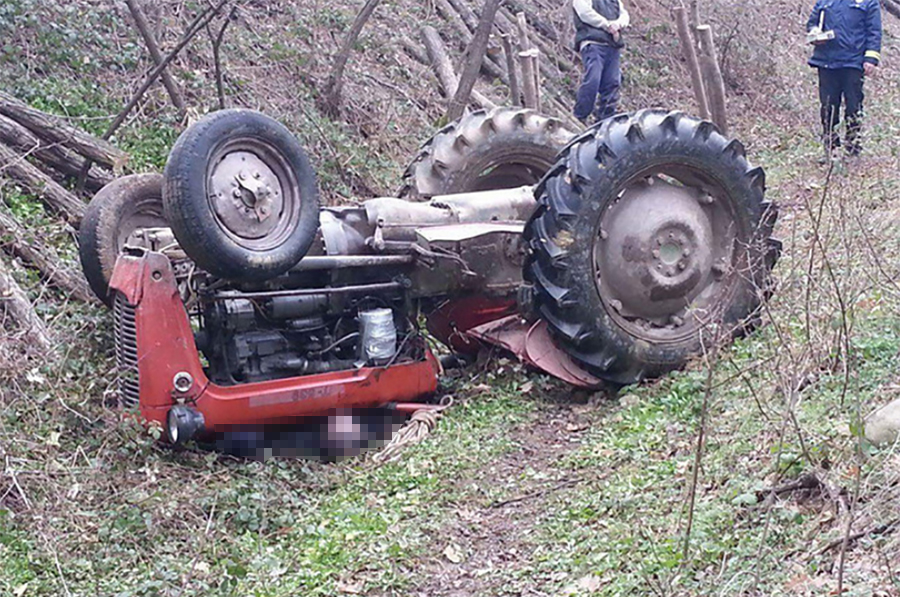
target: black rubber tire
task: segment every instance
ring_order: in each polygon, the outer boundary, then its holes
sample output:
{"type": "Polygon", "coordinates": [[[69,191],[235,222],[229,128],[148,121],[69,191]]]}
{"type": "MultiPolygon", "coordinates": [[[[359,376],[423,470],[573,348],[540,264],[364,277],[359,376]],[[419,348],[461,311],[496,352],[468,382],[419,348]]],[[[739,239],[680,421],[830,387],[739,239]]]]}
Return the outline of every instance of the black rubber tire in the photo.
{"type": "Polygon", "coordinates": [[[170,152],[164,171],[165,181],[163,199],[166,216],[180,245],[199,267],[216,276],[239,282],[261,281],[280,275],[296,264],[306,253],[314,239],[319,223],[319,202],[315,175],[306,153],[288,129],[272,118],[251,110],[232,109],[215,112],[196,122],[181,134],[170,152]],[[299,215],[289,234],[276,246],[262,250],[255,250],[239,244],[220,227],[208,196],[209,168],[218,150],[236,139],[247,139],[266,143],[282,158],[295,176],[299,195],[299,215]]]}
{"type": "Polygon", "coordinates": [[[709,123],[674,112],[649,110],[615,116],[586,131],[561,153],[560,159],[536,189],[539,205],[526,227],[525,236],[529,249],[524,278],[534,286],[533,305],[537,315],[545,319],[558,344],[596,376],[615,384],[626,385],[661,376],[684,365],[702,350],[700,333],[675,342],[654,343],[635,336],[618,323],[600,294],[594,272],[593,241],[599,236],[602,213],[636,175],[666,163],[700,170],[723,188],[738,227],[736,256],[751,274],[747,276],[732,276],[716,306],[720,320],[733,337],[744,333],[758,321],[759,308],[770,287],[770,272],[778,257],[781,244],[771,237],[778,212],[774,205],[764,201],[765,176],[763,170],[749,165],[740,142],[728,140],[709,123]]]}
{"type": "Polygon", "coordinates": [[[555,162],[558,151],[575,136],[560,120],[541,115],[532,110],[516,108],[495,108],[489,112],[482,110],[475,111],[446,126],[425,143],[405,172],[398,196],[414,201],[425,201],[436,195],[459,193],[515,187],[536,184],[555,162]]]}
{"type": "Polygon", "coordinates": [[[108,285],[117,259],[128,236],[139,227],[168,227],[164,214],[162,197],[163,175],[156,173],[130,175],[118,178],[103,187],[90,201],[79,229],[79,255],[84,274],[92,290],[101,301],[111,307],[112,299],[108,291],[108,285]]]}

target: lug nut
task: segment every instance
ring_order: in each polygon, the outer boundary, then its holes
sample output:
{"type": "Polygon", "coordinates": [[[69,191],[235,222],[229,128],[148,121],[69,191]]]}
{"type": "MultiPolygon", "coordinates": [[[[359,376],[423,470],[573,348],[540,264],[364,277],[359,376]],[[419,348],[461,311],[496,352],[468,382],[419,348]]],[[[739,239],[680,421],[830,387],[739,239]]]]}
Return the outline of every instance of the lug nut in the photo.
{"type": "Polygon", "coordinates": [[[254,178],[259,179],[261,176],[260,172],[256,171],[255,170],[254,175],[253,173],[254,178]]]}
{"type": "Polygon", "coordinates": [[[670,323],[674,326],[676,327],[680,327],[684,325],[684,320],[680,317],[676,315],[672,315],[670,319],[670,323]]]}
{"type": "Polygon", "coordinates": [[[686,263],[683,261],[682,261],[678,263],[678,269],[682,271],[685,269],[686,269],[686,263]]]}
{"type": "Polygon", "coordinates": [[[599,235],[600,239],[603,240],[607,240],[608,238],[608,233],[606,230],[602,229],[601,228],[599,235]]]}
{"type": "Polygon", "coordinates": [[[242,196],[241,190],[239,188],[235,188],[233,191],[233,197],[236,198],[241,198],[242,196]]]}
{"type": "Polygon", "coordinates": [[[621,312],[622,308],[622,303],[618,300],[613,299],[615,300],[611,300],[609,304],[612,308],[618,312],[621,312]]]}
{"type": "Polygon", "coordinates": [[[657,259],[660,257],[660,252],[658,249],[654,249],[652,252],[652,256],[657,259]]]}

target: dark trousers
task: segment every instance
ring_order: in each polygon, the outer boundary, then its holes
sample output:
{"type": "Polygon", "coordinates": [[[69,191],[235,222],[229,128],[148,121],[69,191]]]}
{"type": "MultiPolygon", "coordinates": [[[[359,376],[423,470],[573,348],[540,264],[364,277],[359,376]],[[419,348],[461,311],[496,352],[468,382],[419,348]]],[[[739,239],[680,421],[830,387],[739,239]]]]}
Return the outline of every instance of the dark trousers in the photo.
{"type": "Polygon", "coordinates": [[[616,112],[621,82],[620,59],[620,48],[595,44],[588,44],[581,49],[581,56],[584,70],[581,84],[577,92],[574,116],[581,121],[585,121],[593,110],[597,121],[613,116],[616,112]]]}
{"type": "Polygon", "coordinates": [[[839,125],[841,121],[840,111],[842,99],[845,103],[844,118],[846,128],[845,147],[848,153],[856,155],[861,149],[859,135],[861,127],[864,95],[863,90],[864,75],[861,69],[850,68],[832,69],[818,68],[821,120],[823,127],[823,140],[828,149],[840,146],[839,125]]]}

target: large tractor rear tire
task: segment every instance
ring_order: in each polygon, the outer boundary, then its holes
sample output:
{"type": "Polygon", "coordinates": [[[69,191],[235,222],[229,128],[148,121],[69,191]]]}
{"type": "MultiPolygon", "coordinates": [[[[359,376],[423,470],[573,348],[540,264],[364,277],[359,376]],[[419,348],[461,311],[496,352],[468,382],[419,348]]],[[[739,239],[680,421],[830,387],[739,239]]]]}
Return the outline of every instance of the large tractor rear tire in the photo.
{"type": "Polygon", "coordinates": [[[777,215],[775,206],[764,201],[765,174],[746,160],[743,145],[720,134],[713,125],[675,112],[650,110],[616,116],[585,132],[561,154],[560,159],[536,190],[540,204],[524,232],[530,253],[524,276],[534,285],[534,306],[562,347],[593,374],[610,382],[625,385],[660,376],[679,367],[711,345],[711,341],[741,334],[757,322],[759,307],[767,295],[771,272],[780,250],[780,243],[771,238],[777,215]]]}
{"type": "Polygon", "coordinates": [[[512,188],[536,184],[555,162],[557,154],[574,135],[560,120],[541,115],[532,110],[515,108],[496,108],[490,111],[480,110],[468,114],[443,128],[423,145],[405,173],[399,196],[414,201],[425,201],[437,195],[512,188]]]}

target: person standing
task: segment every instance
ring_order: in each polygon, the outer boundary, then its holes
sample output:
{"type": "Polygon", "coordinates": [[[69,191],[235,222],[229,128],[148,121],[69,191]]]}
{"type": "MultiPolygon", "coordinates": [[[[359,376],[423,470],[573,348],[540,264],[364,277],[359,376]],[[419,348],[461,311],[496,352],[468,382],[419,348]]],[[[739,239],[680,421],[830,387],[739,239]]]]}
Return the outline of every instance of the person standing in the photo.
{"type": "Polygon", "coordinates": [[[833,32],[833,39],[813,41],[815,48],[808,64],[818,69],[820,112],[826,156],[823,161],[827,161],[841,144],[838,126],[841,122],[840,111],[842,99],[845,105],[844,116],[846,129],[844,148],[849,156],[858,156],[861,151],[860,133],[863,114],[863,86],[865,77],[874,75],[879,64],[882,35],[880,0],[817,0],[807,24],[807,32],[822,33],[833,32]]]}
{"type": "Polygon", "coordinates": [[[621,83],[620,57],[623,46],[622,31],[630,25],[630,18],[622,0],[573,0],[575,27],[575,48],[580,54],[583,65],[583,77],[576,96],[574,116],[584,124],[593,111],[597,122],[612,116],[616,113],[621,83]]]}

